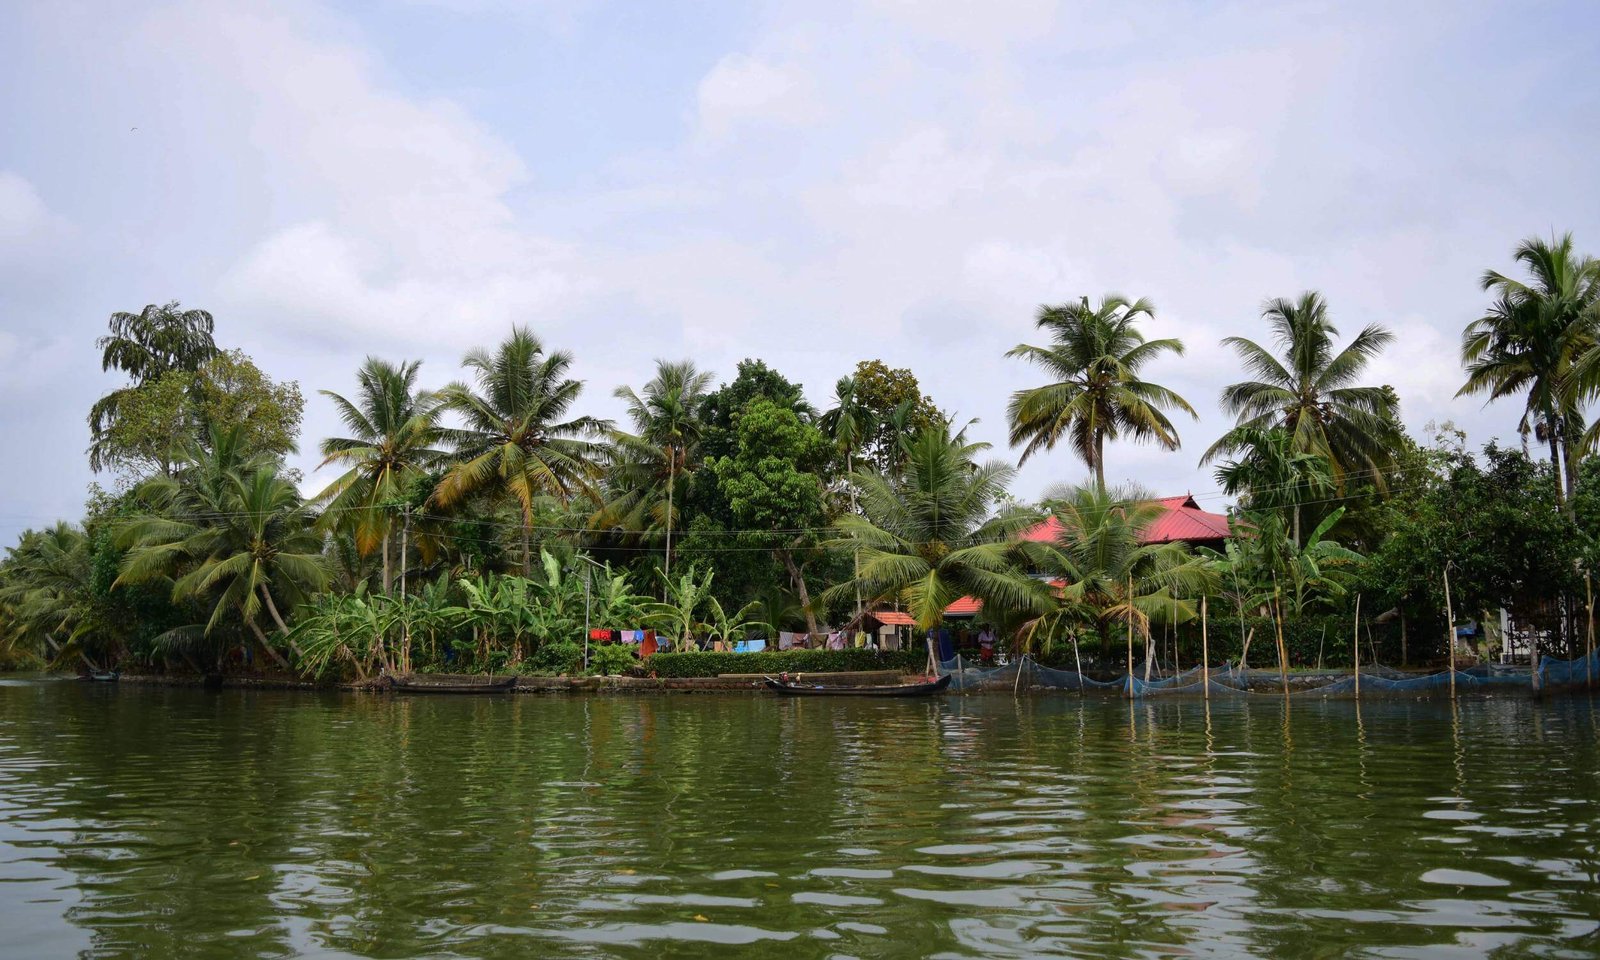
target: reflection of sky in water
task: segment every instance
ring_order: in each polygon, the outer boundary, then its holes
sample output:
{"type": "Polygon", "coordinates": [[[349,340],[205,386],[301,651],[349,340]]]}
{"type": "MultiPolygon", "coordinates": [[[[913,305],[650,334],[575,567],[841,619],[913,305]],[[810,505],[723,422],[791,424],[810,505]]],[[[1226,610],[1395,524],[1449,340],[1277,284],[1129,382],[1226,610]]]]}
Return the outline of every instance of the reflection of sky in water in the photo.
{"type": "Polygon", "coordinates": [[[1600,900],[1591,851],[1600,808],[1596,705],[1587,700],[1393,703],[1221,704],[978,695],[927,701],[783,701],[746,696],[602,698],[383,698],[96,687],[49,681],[0,689],[0,915],[15,955],[634,956],[766,955],[775,947],[804,956],[1267,955],[1364,947],[1383,954],[1594,949],[1600,900]]]}

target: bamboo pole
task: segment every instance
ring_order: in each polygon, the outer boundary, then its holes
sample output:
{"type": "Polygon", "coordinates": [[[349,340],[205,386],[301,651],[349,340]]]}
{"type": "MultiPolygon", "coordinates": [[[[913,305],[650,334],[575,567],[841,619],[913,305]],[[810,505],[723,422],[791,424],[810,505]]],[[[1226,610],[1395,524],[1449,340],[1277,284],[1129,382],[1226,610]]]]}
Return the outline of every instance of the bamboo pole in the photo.
{"type": "Polygon", "coordinates": [[[1132,656],[1133,624],[1132,589],[1132,577],[1130,571],[1125,601],[1127,608],[1127,670],[1128,676],[1127,689],[1129,700],[1133,697],[1133,687],[1134,681],[1132,656]]]}
{"type": "Polygon", "coordinates": [[[1207,598],[1202,595],[1201,607],[1202,629],[1202,670],[1204,699],[1209,700],[1209,667],[1207,613],[1207,598]]]}
{"type": "Polygon", "coordinates": [[[1075,663],[1079,685],[1078,690],[1081,696],[1084,690],[1083,676],[1081,668],[1081,660],[1077,638],[1075,633],[1069,634],[1073,647],[1075,663]]]}
{"type": "Polygon", "coordinates": [[[1359,700],[1360,692],[1360,661],[1359,648],[1361,595],[1358,593],[1355,604],[1353,649],[1354,653],[1354,687],[1355,695],[1359,700]]]}
{"type": "Polygon", "coordinates": [[[1449,653],[1450,685],[1450,695],[1452,700],[1456,698],[1455,637],[1455,632],[1448,576],[1448,563],[1443,572],[1443,578],[1447,611],[1447,641],[1449,653]]]}
{"type": "Polygon", "coordinates": [[[1281,589],[1274,578],[1274,605],[1277,648],[1280,671],[1280,678],[1283,695],[1287,698],[1288,692],[1286,658],[1286,649],[1283,631],[1283,611],[1281,599],[1281,589]]]}

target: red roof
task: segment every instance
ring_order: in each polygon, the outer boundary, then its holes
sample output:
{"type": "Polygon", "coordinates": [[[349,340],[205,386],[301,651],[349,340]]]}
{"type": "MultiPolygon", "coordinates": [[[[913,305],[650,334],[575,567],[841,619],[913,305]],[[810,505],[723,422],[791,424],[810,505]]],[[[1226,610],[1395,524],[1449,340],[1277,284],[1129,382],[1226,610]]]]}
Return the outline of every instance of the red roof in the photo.
{"type": "Polygon", "coordinates": [[[945,611],[945,615],[954,615],[959,616],[974,615],[982,609],[983,603],[980,599],[967,596],[959,599],[948,606],[945,611]]]}
{"type": "MultiPolygon", "coordinates": [[[[1142,542],[1148,544],[1218,540],[1230,537],[1230,526],[1226,515],[1208,512],[1200,509],[1191,494],[1162,498],[1154,501],[1164,508],[1164,513],[1153,521],[1143,534],[1142,542]]],[[[1023,539],[1038,542],[1053,542],[1061,535],[1062,525],[1056,517],[1052,516],[1023,533],[1023,539]]]]}
{"type": "MultiPolygon", "coordinates": [[[[1144,532],[1141,542],[1147,544],[1214,541],[1231,536],[1228,516],[1201,510],[1190,493],[1180,496],[1161,498],[1154,502],[1165,509],[1144,532]]],[[[1052,516],[1022,533],[1022,539],[1037,542],[1055,542],[1064,528],[1056,517],[1052,516]]],[[[980,599],[968,596],[959,599],[946,608],[945,614],[952,616],[971,616],[981,611],[983,604],[980,599]]],[[[878,612],[871,615],[884,624],[913,625],[914,621],[909,615],[897,612],[878,612]]],[[[1051,581],[1051,586],[1059,589],[1065,586],[1065,581],[1051,581]]]]}
{"type": "Polygon", "coordinates": [[[913,626],[916,622],[909,614],[897,611],[875,611],[867,615],[883,624],[898,626],[913,626]]]}

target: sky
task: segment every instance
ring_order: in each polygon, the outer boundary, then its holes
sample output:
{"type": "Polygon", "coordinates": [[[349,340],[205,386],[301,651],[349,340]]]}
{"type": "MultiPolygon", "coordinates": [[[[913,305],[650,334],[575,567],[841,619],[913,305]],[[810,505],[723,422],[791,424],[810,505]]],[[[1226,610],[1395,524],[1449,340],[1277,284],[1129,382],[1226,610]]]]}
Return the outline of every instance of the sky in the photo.
{"type": "MultiPolygon", "coordinates": [[[[912,369],[934,400],[1007,457],[1004,408],[1011,392],[1043,380],[1005,350],[1042,339],[1032,326],[1039,306],[1115,291],[1156,303],[1147,335],[1180,337],[1188,349],[1145,370],[1194,404],[1199,421],[1180,420],[1182,450],[1111,444],[1106,475],[1220,510],[1225,500],[1201,454],[1229,425],[1217,393],[1241,375],[1223,336],[1266,337],[1262,301],[1320,289],[1345,337],[1374,321],[1398,335],[1369,378],[1396,387],[1411,432],[1448,419],[1479,443],[1515,436],[1516,405],[1460,398],[1459,330],[1487,305],[1477,280],[1526,236],[1574,231],[1581,249],[1600,253],[1600,6],[1589,3],[1168,3],[1079,5],[1049,0],[613,3],[602,0],[166,3],[9,0],[0,10],[0,537],[83,512],[89,405],[121,381],[100,371],[95,343],[111,313],[175,299],[214,312],[220,344],[244,349],[274,379],[298,381],[308,400],[298,466],[318,489],[316,444],[339,427],[323,389],[350,394],[362,358],[420,359],[427,386],[460,377],[459,357],[523,324],[576,357],[585,413],[619,418],[615,387],[645,382],[656,358],[691,358],[725,382],[743,357],[763,358],[826,407],[836,380],[870,357],[912,369]]],[[[1029,460],[1013,488],[1024,499],[1087,473],[1066,448],[1029,460]]]]}

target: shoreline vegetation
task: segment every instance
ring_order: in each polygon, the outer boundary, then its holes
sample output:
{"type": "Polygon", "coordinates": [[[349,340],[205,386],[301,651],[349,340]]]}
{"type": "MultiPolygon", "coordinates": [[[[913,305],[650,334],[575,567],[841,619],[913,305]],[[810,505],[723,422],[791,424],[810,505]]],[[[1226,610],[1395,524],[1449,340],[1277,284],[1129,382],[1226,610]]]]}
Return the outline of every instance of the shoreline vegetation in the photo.
{"type": "Polygon", "coordinates": [[[1145,338],[1155,304],[1114,294],[1040,307],[1035,341],[1011,347],[1022,386],[1009,397],[1006,433],[1015,464],[970,437],[973,425],[927,396],[913,371],[862,359],[820,406],[766,361],[746,359],[726,381],[688,361],[660,361],[644,384],[615,391],[627,414],[616,423],[589,415],[571,356],[524,327],[462,358],[460,378],[428,387],[418,362],[367,358],[347,392],[318,391],[337,410],[345,435],[302,441],[300,385],[272,378],[242,352],[218,343],[213,315],[175,302],[114,315],[97,346],[103,369],[124,379],[88,411],[91,467],[101,474],[80,520],[26,531],[0,561],[0,667],[194,678],[275,675],[315,685],[369,686],[385,676],[512,675],[531,688],[610,683],[590,678],[629,674],[625,687],[805,662],[809,669],[926,671],[931,653],[984,664],[994,652],[1045,669],[1143,681],[1242,664],[1277,676],[1394,667],[1453,672],[1513,654],[1539,679],[1541,659],[1590,663],[1595,653],[1593,573],[1600,565],[1600,425],[1588,413],[1600,387],[1600,263],[1578,253],[1570,235],[1517,244],[1511,274],[1485,271],[1483,315],[1463,318],[1461,394],[1507,406],[1523,443],[1472,448],[1452,424],[1430,424],[1422,441],[1405,430],[1397,391],[1367,378],[1394,335],[1377,321],[1343,334],[1321,293],[1272,299],[1221,343],[1237,359],[1238,377],[1217,400],[1235,424],[1200,455],[1218,485],[1197,498],[1227,505],[1226,533],[1163,533],[1162,491],[1107,484],[1119,443],[1147,443],[1182,457],[1179,423],[1199,416],[1189,401],[1150,377],[1185,354],[1182,340],[1145,338]],[[1010,491],[1019,464],[1046,455],[1089,477],[1022,503],[1010,491]],[[314,442],[323,459],[309,478],[285,465],[300,442],[314,442]],[[778,655],[779,636],[818,648],[778,655]],[[725,652],[760,639],[767,653],[725,652]]]}

